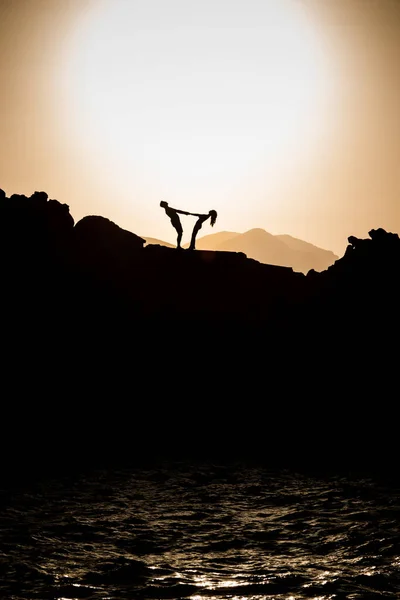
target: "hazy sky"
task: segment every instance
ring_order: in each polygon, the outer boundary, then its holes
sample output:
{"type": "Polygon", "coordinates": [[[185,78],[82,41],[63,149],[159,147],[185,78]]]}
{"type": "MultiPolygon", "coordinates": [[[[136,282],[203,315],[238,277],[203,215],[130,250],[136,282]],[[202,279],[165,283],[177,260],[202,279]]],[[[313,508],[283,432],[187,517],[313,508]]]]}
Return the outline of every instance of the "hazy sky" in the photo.
{"type": "MultiPolygon", "coordinates": [[[[159,203],[162,199],[179,208],[204,212],[215,208],[219,214],[216,228],[203,228],[203,234],[221,230],[245,231],[258,226],[272,233],[287,233],[342,254],[350,234],[365,237],[371,227],[400,232],[400,2],[389,0],[0,0],[0,186],[9,194],[46,190],[50,196],[68,204],[75,221],[87,214],[100,214],[137,233],[175,242],[175,234],[159,203]]],[[[187,218],[183,223],[188,240],[193,221],[187,218]]]]}

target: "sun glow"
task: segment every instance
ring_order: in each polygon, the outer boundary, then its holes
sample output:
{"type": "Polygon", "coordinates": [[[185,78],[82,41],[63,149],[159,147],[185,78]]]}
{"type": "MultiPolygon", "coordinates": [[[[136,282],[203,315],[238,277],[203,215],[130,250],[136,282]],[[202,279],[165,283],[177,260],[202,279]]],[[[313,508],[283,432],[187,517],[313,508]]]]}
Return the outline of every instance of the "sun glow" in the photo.
{"type": "Polygon", "coordinates": [[[121,202],[133,202],[137,216],[142,217],[150,205],[157,207],[161,198],[194,211],[215,209],[221,213],[240,201],[238,195],[246,188],[246,213],[250,211],[270,189],[313,150],[326,118],[329,90],[326,58],[316,27],[300,3],[295,0],[204,0],[200,2],[177,0],[101,0],[81,23],[71,41],[64,83],[64,106],[69,113],[68,125],[77,150],[105,186],[110,185],[121,202]]]}

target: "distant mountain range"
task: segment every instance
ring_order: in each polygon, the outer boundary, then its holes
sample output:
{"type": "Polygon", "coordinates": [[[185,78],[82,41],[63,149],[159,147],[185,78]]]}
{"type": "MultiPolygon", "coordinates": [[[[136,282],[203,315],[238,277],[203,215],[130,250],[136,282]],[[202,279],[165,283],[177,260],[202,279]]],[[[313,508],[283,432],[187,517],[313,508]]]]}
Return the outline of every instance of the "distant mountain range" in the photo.
{"type": "MultiPolygon", "coordinates": [[[[204,236],[196,241],[196,248],[200,250],[212,250],[236,252],[243,252],[249,258],[255,259],[261,263],[292,267],[294,271],[306,273],[312,269],[318,272],[324,271],[339,258],[334,253],[288,235],[273,235],[262,229],[256,228],[243,233],[225,231],[204,236]]],[[[154,238],[145,237],[147,245],[152,244],[173,247],[173,245],[154,238]]]]}

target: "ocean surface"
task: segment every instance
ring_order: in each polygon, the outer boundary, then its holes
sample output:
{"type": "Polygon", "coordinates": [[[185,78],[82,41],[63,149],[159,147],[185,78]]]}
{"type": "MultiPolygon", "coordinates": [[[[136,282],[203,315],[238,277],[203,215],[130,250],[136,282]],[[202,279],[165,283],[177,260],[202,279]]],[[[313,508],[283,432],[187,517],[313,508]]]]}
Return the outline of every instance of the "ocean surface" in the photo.
{"type": "Polygon", "coordinates": [[[347,599],[400,598],[400,488],[367,479],[334,476],[325,478],[289,472],[270,472],[256,466],[176,463],[116,471],[100,470],[80,475],[59,477],[12,489],[0,489],[0,597],[11,600],[44,599],[192,599],[234,600],[275,599],[347,599]]]}

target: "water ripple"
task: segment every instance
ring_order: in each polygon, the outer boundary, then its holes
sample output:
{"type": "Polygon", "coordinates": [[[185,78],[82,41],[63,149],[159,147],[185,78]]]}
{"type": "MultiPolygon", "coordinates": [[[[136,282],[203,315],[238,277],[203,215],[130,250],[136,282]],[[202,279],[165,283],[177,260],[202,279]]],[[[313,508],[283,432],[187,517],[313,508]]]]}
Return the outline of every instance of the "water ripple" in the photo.
{"type": "Polygon", "coordinates": [[[250,600],[265,598],[279,600],[400,598],[400,494],[398,489],[387,489],[371,480],[323,479],[285,473],[271,473],[256,467],[180,464],[116,472],[102,471],[74,478],[62,478],[37,485],[34,489],[0,493],[0,596],[14,600],[45,599],[172,599],[187,598],[191,600],[213,599],[250,600]]]}

